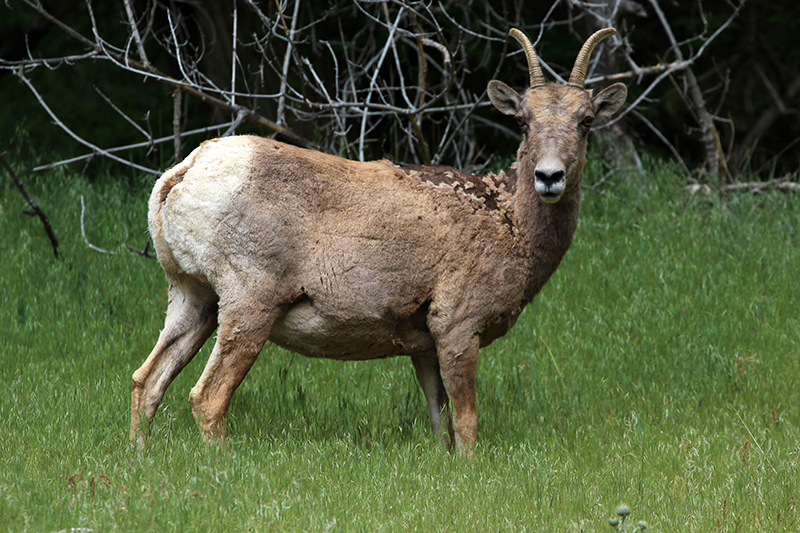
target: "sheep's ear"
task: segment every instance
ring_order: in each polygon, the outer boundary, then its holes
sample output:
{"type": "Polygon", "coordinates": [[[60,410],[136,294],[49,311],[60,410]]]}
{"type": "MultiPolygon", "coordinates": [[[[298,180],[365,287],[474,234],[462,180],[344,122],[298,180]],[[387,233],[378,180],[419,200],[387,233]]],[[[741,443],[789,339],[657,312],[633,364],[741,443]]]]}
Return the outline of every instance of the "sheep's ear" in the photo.
{"type": "Polygon", "coordinates": [[[497,80],[491,80],[488,85],[488,95],[493,105],[502,113],[509,115],[516,115],[519,109],[520,104],[522,100],[521,96],[513,89],[504,83],[497,80]]]}
{"type": "Polygon", "coordinates": [[[621,83],[616,83],[602,90],[596,95],[592,97],[592,102],[596,117],[609,117],[618,111],[625,101],[627,94],[627,89],[625,85],[621,83]]]}

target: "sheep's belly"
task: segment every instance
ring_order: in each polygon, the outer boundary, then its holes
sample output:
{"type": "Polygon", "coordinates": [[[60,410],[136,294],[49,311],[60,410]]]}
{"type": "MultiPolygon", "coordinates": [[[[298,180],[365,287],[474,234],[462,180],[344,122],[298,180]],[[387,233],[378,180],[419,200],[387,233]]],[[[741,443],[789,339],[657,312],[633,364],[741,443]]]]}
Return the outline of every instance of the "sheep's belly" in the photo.
{"type": "Polygon", "coordinates": [[[334,317],[323,314],[310,303],[302,302],[294,305],[273,325],[269,340],[287,349],[306,356],[346,360],[366,360],[401,355],[432,355],[436,352],[434,340],[428,331],[417,329],[408,321],[393,322],[386,319],[363,317],[334,317]]]}

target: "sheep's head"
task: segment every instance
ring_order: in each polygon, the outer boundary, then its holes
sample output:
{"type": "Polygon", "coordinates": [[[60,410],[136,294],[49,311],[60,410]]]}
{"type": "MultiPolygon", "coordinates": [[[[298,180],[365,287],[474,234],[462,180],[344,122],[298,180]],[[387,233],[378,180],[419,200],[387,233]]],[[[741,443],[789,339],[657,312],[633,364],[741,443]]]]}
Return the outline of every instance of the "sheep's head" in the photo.
{"type": "Polygon", "coordinates": [[[524,34],[515,28],[509,32],[522,46],[527,54],[530,76],[530,87],[522,96],[501,81],[493,80],[488,85],[488,94],[494,106],[503,113],[514,116],[522,129],[524,138],[518,153],[518,168],[521,174],[533,175],[536,191],[543,201],[549,203],[556,203],[567,190],[577,185],[581,179],[585,160],[588,134],[595,119],[613,115],[623,104],[627,95],[627,88],[620,83],[609,86],[594,96],[591,90],[583,89],[591,53],[600,41],[616,32],[613,28],[607,28],[592,35],[583,46],[577,58],[568,83],[564,85],[546,83],[537,57],[530,42],[524,34]]]}

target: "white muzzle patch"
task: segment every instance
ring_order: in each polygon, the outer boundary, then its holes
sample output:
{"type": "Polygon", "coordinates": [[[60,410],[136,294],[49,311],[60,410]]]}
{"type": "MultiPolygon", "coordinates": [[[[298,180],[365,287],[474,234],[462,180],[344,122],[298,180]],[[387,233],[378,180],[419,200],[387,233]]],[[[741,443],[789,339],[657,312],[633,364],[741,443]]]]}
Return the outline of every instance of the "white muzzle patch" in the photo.
{"type": "Polygon", "coordinates": [[[543,201],[547,203],[554,203],[558,201],[564,193],[566,186],[565,180],[551,183],[536,179],[535,184],[535,190],[543,201]]]}
{"type": "Polygon", "coordinates": [[[560,200],[566,189],[566,174],[565,169],[560,160],[549,158],[545,158],[536,165],[534,173],[535,183],[535,190],[543,201],[547,203],[554,203],[560,200]]]}

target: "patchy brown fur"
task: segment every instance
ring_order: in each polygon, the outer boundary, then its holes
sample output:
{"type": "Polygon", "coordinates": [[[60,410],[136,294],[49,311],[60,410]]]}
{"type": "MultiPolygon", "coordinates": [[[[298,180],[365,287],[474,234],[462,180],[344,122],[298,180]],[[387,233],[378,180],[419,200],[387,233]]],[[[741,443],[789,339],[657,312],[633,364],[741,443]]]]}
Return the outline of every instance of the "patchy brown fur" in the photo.
{"type": "Polygon", "coordinates": [[[481,176],[464,173],[452,167],[444,166],[406,166],[401,168],[406,174],[423,182],[437,186],[450,187],[456,193],[474,205],[474,209],[484,209],[506,223],[511,230],[515,231],[509,212],[511,201],[516,185],[516,172],[514,168],[496,175],[490,174],[481,176]]]}
{"type": "Polygon", "coordinates": [[[307,356],[352,360],[409,355],[427,400],[432,425],[444,445],[455,443],[462,454],[471,456],[477,432],[474,383],[480,349],[506,333],[557,268],[572,241],[577,224],[588,127],[580,126],[585,116],[606,106],[606,115],[621,106],[620,89],[595,97],[573,87],[549,85],[528,91],[524,97],[496,81],[489,92],[499,110],[524,116],[523,140],[510,171],[479,177],[441,166],[398,167],[387,161],[355,162],[249,135],[207,141],[156,182],[149,204],[150,231],[170,288],[166,323],[151,354],[133,375],[130,436],[143,445],[148,431],[139,422],[152,419],[167,387],[217,327],[217,339],[205,370],[189,396],[193,412],[207,440],[225,439],[228,403],[267,340],[307,356]]]}
{"type": "Polygon", "coordinates": [[[464,173],[452,167],[444,166],[406,166],[401,169],[408,175],[416,177],[422,181],[437,185],[446,185],[464,191],[482,201],[487,209],[496,210],[500,208],[500,204],[512,196],[516,185],[516,173],[513,169],[506,173],[498,175],[490,174],[481,176],[464,173]]]}

